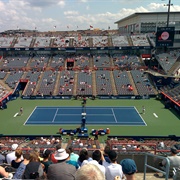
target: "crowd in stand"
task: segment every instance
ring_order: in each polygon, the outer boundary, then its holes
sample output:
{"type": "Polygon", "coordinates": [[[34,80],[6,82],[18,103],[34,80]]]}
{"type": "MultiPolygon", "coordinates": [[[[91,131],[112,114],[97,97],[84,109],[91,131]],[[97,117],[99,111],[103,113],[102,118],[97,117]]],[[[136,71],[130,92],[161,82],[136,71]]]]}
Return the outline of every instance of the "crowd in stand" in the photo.
{"type": "MultiPolygon", "coordinates": [[[[118,155],[119,148],[112,146],[112,144],[124,143],[127,151],[132,149],[137,151],[141,150],[145,152],[143,145],[143,142],[139,142],[135,140],[131,139],[118,140],[118,138],[114,138],[110,139],[111,145],[107,142],[107,144],[102,150],[99,145],[93,146],[91,145],[96,141],[90,140],[70,140],[65,150],[61,145],[61,139],[52,137],[48,138],[42,137],[31,141],[27,141],[24,139],[20,139],[4,138],[0,143],[0,177],[4,177],[10,179],[50,179],[73,180],[136,180],[136,173],[138,169],[134,160],[121,157],[118,161],[118,155]],[[91,143],[90,147],[85,145],[87,141],[87,145],[91,143]],[[76,148],[79,142],[79,148],[76,148]],[[142,145],[135,145],[138,143],[142,145]],[[7,146],[9,147],[7,152],[7,146]]],[[[180,166],[180,158],[178,155],[178,145],[173,141],[153,141],[156,142],[156,148],[159,150],[166,150],[168,144],[171,145],[170,152],[171,154],[167,157],[170,161],[170,173],[172,173],[172,166],[176,167],[180,166]]],[[[165,168],[166,165],[164,160],[159,163],[159,168],[165,168]]],[[[159,173],[154,175],[159,176],[159,173]]]]}
{"type": "MultiPolygon", "coordinates": [[[[1,162],[0,171],[0,175],[2,178],[13,179],[45,179],[78,180],[107,180],[128,179],[129,176],[134,176],[137,170],[135,162],[131,159],[124,159],[120,162],[117,162],[118,153],[114,150],[111,150],[109,146],[105,147],[104,151],[97,149],[94,150],[91,156],[86,148],[82,148],[78,154],[75,153],[72,146],[64,150],[59,143],[56,146],[55,152],[50,149],[44,149],[40,152],[40,148],[36,147],[32,149],[27,151],[23,151],[21,147],[16,144],[12,144],[10,152],[4,156],[5,155],[0,154],[0,164],[1,162]]],[[[1,148],[4,146],[1,144],[1,148]]]]}

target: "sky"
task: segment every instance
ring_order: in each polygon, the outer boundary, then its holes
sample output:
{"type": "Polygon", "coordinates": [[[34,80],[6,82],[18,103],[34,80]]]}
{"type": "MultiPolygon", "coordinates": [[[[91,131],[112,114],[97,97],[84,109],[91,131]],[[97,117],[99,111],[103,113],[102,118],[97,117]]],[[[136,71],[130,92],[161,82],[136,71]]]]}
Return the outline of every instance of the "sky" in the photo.
{"type": "MultiPolygon", "coordinates": [[[[167,12],[167,5],[170,0],[0,0],[0,32],[11,29],[26,29],[42,31],[54,31],[77,30],[85,30],[90,28],[90,27],[102,29],[104,30],[109,28],[112,29],[117,29],[117,24],[113,23],[117,21],[134,13],[139,12],[160,12],[162,11],[167,12]]],[[[171,11],[180,11],[180,0],[171,0],[172,5],[171,7],[171,11]]]]}

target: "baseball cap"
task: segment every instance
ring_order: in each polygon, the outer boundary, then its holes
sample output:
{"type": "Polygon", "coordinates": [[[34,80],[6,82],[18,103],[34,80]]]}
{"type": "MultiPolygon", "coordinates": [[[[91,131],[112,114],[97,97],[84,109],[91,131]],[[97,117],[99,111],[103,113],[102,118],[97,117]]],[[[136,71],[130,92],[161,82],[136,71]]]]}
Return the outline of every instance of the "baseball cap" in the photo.
{"type": "Polygon", "coordinates": [[[123,173],[126,174],[130,175],[135,173],[137,171],[137,167],[134,160],[130,159],[123,159],[120,163],[122,167],[123,173]]]}

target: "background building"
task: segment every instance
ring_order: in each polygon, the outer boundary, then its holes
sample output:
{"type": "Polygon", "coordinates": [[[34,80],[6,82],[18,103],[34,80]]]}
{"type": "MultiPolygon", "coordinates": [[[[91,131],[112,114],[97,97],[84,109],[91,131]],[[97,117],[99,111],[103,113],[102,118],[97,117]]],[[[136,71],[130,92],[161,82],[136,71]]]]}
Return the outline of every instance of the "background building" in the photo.
{"type": "MultiPolygon", "coordinates": [[[[135,13],[116,22],[114,22],[118,25],[118,29],[121,34],[127,34],[131,33],[135,34],[144,33],[152,33],[156,32],[158,26],[159,27],[166,27],[167,25],[167,19],[168,13],[166,12],[145,12],[141,13],[135,13]]],[[[175,27],[175,34],[174,47],[178,47],[180,44],[180,12],[170,12],[169,17],[169,27],[175,27]]]]}

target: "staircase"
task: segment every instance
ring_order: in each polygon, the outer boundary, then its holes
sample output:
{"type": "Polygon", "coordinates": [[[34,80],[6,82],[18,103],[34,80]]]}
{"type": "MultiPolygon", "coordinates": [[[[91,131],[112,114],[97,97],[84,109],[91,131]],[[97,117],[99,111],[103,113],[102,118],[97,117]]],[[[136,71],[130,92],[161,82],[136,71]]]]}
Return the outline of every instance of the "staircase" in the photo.
{"type": "Polygon", "coordinates": [[[56,78],[56,80],[54,90],[53,95],[58,95],[59,93],[60,79],[61,73],[59,70],[56,78]]]}
{"type": "Polygon", "coordinates": [[[78,71],[75,71],[74,78],[74,84],[73,95],[76,96],[77,94],[77,89],[78,75],[78,71]]]}
{"type": "Polygon", "coordinates": [[[92,47],[93,47],[93,38],[89,38],[89,46],[92,47]]]}
{"type": "Polygon", "coordinates": [[[134,46],[132,40],[130,36],[127,36],[127,39],[130,46],[134,46]]]}
{"type": "Polygon", "coordinates": [[[15,37],[12,42],[10,46],[12,49],[14,47],[17,42],[18,38],[19,37],[15,37]]]}
{"type": "Polygon", "coordinates": [[[109,35],[108,38],[108,46],[113,46],[112,38],[113,37],[109,35]]]}
{"type": "Polygon", "coordinates": [[[89,65],[90,69],[92,69],[94,65],[93,60],[93,58],[91,56],[89,59],[89,65]]]}
{"type": "Polygon", "coordinates": [[[97,94],[96,88],[97,90],[96,85],[96,72],[94,71],[92,71],[92,89],[93,87],[92,92],[95,97],[97,94]]]}
{"type": "Polygon", "coordinates": [[[38,90],[39,90],[42,80],[44,73],[42,71],[41,73],[38,83],[37,81],[36,89],[34,91],[34,95],[36,95],[38,90]]]}
{"type": "Polygon", "coordinates": [[[131,86],[132,84],[134,95],[139,95],[135,85],[131,74],[130,71],[127,71],[128,77],[130,81],[131,86]]]}
{"type": "Polygon", "coordinates": [[[180,68],[180,58],[179,61],[178,59],[170,69],[168,73],[169,76],[173,75],[175,71],[179,68],[180,68]]]}
{"type": "Polygon", "coordinates": [[[5,84],[3,80],[0,80],[0,85],[1,85],[10,92],[13,92],[13,88],[12,90],[6,83],[5,84]]]}
{"type": "Polygon", "coordinates": [[[116,88],[115,82],[114,79],[113,71],[110,71],[110,76],[112,88],[112,91],[113,95],[116,95],[114,96],[118,95],[116,88]]]}
{"type": "Polygon", "coordinates": [[[33,38],[30,45],[30,48],[33,48],[36,40],[36,38],[33,38]]]}
{"type": "Polygon", "coordinates": [[[53,47],[55,39],[56,38],[51,38],[49,46],[52,47],[53,47]]]}
{"type": "Polygon", "coordinates": [[[21,79],[25,79],[28,73],[29,72],[24,72],[24,73],[21,78],[21,79]]]}

